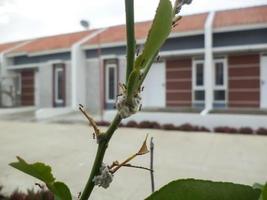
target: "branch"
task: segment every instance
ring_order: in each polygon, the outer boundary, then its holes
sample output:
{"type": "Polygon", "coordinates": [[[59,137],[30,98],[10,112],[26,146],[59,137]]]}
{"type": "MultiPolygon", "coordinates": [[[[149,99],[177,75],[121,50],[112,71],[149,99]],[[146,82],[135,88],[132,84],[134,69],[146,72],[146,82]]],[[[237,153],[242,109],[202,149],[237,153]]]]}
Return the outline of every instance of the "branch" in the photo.
{"type": "Polygon", "coordinates": [[[127,39],[127,64],[126,81],[126,83],[133,69],[135,57],[135,53],[136,45],[135,38],[134,19],[134,4],[133,0],[125,0],[126,21],[127,39]]]}
{"type": "MultiPolygon", "coordinates": [[[[140,166],[133,165],[129,164],[123,164],[122,167],[129,167],[133,168],[142,169],[150,171],[154,172],[153,171],[152,169],[140,166]]],[[[115,162],[114,166],[118,166],[117,162],[116,164],[115,162]]]]}
{"type": "Polygon", "coordinates": [[[99,143],[96,156],[94,162],[89,178],[85,187],[81,195],[80,200],[88,200],[93,189],[95,185],[93,181],[93,178],[97,175],[99,174],[99,170],[103,162],[103,160],[109,141],[120,123],[122,119],[121,118],[119,114],[117,114],[113,120],[107,131],[104,133],[103,134],[105,138],[106,139],[101,140],[99,143]]]}
{"type": "Polygon", "coordinates": [[[100,131],[97,126],[94,120],[91,116],[88,115],[90,114],[87,114],[83,107],[84,106],[80,104],[79,106],[79,110],[83,113],[86,118],[88,119],[89,123],[93,128],[97,137],[100,135],[100,131]]]}

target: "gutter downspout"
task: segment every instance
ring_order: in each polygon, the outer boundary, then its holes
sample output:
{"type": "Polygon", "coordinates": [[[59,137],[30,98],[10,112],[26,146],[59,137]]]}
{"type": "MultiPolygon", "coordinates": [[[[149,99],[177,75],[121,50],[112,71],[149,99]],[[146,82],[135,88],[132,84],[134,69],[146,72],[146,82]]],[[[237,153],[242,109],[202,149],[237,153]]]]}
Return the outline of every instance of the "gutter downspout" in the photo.
{"type": "Polygon", "coordinates": [[[78,110],[78,104],[84,104],[86,103],[85,86],[85,78],[86,58],[85,52],[81,47],[81,45],[86,42],[89,41],[97,36],[97,35],[106,30],[106,28],[104,28],[96,31],[87,36],[74,44],[71,48],[71,71],[72,89],[71,93],[72,99],[71,103],[73,111],[74,110],[78,110]]]}
{"type": "Polygon", "coordinates": [[[205,23],[205,35],[204,33],[205,41],[205,58],[204,75],[205,95],[205,107],[203,111],[202,110],[201,115],[205,115],[209,113],[212,110],[213,106],[213,78],[214,76],[213,71],[214,73],[213,64],[213,50],[212,52],[213,44],[213,24],[215,13],[213,10],[212,12],[210,12],[205,23]]]}

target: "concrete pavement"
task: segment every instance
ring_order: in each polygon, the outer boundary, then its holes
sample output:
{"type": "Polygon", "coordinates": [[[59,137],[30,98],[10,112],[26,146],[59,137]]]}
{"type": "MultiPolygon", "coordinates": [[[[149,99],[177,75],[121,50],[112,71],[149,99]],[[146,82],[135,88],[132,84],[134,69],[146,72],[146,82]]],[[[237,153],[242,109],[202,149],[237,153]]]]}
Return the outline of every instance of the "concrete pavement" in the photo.
{"type": "MultiPolygon", "coordinates": [[[[237,183],[252,184],[255,182],[265,182],[267,178],[267,137],[261,136],[230,135],[207,133],[194,133],[171,131],[121,128],[114,136],[109,146],[105,161],[109,164],[116,160],[120,161],[138,150],[146,134],[154,137],[155,147],[155,181],[157,189],[174,179],[189,178],[197,178],[224,181],[232,181],[237,183]]],[[[87,179],[93,160],[96,150],[96,145],[91,135],[92,131],[86,124],[60,124],[26,123],[3,121],[0,124],[0,185],[4,185],[4,190],[7,194],[17,188],[21,189],[32,188],[36,180],[8,166],[8,163],[16,160],[15,156],[19,155],[30,162],[42,161],[52,166],[55,177],[59,180],[64,181],[69,185],[73,194],[77,195],[84,185],[87,179]]],[[[115,176],[111,187],[106,190],[101,188],[96,188],[93,193],[93,200],[134,200],[143,199],[151,193],[150,176],[148,172],[136,169],[125,168],[118,171],[115,176]]],[[[131,163],[148,167],[149,165],[149,154],[136,159],[131,163]]]]}

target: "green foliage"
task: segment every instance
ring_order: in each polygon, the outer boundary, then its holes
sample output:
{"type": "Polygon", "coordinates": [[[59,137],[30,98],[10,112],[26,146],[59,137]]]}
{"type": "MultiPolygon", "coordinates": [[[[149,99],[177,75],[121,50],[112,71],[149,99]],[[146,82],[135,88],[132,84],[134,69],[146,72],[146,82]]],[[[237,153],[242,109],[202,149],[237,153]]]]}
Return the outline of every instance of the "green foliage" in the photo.
{"type": "Polygon", "coordinates": [[[262,191],[262,198],[263,200],[267,200],[267,183],[266,183],[262,191]]]}
{"type": "Polygon", "coordinates": [[[267,200],[267,182],[265,185],[257,183],[256,182],[253,186],[253,188],[261,190],[261,195],[259,199],[260,200],[267,200]]]}
{"type": "Polygon", "coordinates": [[[160,0],[156,13],[146,41],[144,47],[144,49],[142,53],[138,58],[136,61],[135,66],[137,68],[144,68],[151,57],[153,57],[158,52],[160,48],[163,44],[170,33],[171,31],[173,14],[172,16],[172,5],[170,1],[168,0],[160,0]]]}
{"type": "Polygon", "coordinates": [[[72,199],[70,190],[69,189],[64,183],[56,181],[52,173],[51,167],[42,163],[38,162],[37,163],[29,164],[26,161],[19,157],[17,157],[18,161],[18,162],[9,163],[11,164],[9,165],[23,172],[40,180],[44,182],[50,191],[54,193],[55,197],[55,200],[70,200],[72,199]]]}
{"type": "Polygon", "coordinates": [[[260,189],[255,189],[249,186],[237,184],[221,182],[216,182],[201,180],[189,179],[180,180],[174,181],[163,187],[158,191],[154,193],[149,197],[145,200],[205,200],[258,200],[260,195],[260,189]]]}
{"type": "Polygon", "coordinates": [[[160,48],[163,44],[167,38],[171,31],[172,23],[172,3],[168,0],[160,0],[154,19],[144,46],[144,49],[141,55],[138,56],[135,61],[134,68],[131,73],[128,80],[127,84],[127,88],[132,88],[127,92],[130,99],[138,89],[142,83],[152,63],[160,48]],[[141,69],[144,69],[145,73],[140,78],[139,74],[141,69]]]}

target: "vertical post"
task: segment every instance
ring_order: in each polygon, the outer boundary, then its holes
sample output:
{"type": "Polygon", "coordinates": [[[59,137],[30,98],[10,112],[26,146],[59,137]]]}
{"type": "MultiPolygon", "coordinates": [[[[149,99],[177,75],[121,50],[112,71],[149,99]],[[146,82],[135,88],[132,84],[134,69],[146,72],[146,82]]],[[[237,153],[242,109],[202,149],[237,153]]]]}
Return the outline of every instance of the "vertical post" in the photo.
{"type": "Polygon", "coordinates": [[[100,29],[92,33],[93,32],[88,32],[88,35],[72,45],[71,50],[71,75],[72,93],[71,91],[72,99],[72,106],[73,110],[77,110],[78,109],[78,105],[79,103],[84,104],[86,103],[85,88],[85,78],[86,60],[86,56],[85,52],[82,48],[82,44],[89,41],[97,36],[102,32],[106,30],[106,28],[102,29],[100,29]]]}
{"type": "Polygon", "coordinates": [[[202,112],[201,114],[207,114],[213,107],[213,81],[214,74],[213,65],[213,50],[212,52],[213,44],[213,38],[212,29],[215,12],[210,12],[207,18],[205,25],[205,58],[204,75],[205,95],[205,108],[202,112]]]}
{"type": "Polygon", "coordinates": [[[154,159],[154,149],[153,136],[150,141],[150,169],[151,169],[150,173],[151,177],[151,182],[152,194],[155,190],[154,175],[154,169],[153,165],[154,159]]]}
{"type": "Polygon", "coordinates": [[[100,95],[99,93],[100,101],[100,113],[101,121],[105,120],[103,119],[104,111],[104,103],[105,105],[104,96],[104,69],[105,65],[104,67],[101,56],[101,41],[100,34],[98,34],[97,37],[97,54],[99,65],[99,83],[100,91],[99,89],[100,95]]]}
{"type": "Polygon", "coordinates": [[[2,79],[3,69],[4,65],[3,67],[4,64],[3,63],[4,57],[2,53],[0,53],[0,108],[2,105],[2,79]]]}

